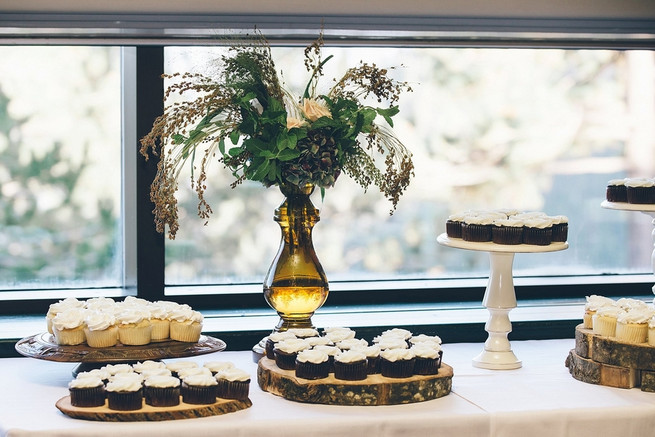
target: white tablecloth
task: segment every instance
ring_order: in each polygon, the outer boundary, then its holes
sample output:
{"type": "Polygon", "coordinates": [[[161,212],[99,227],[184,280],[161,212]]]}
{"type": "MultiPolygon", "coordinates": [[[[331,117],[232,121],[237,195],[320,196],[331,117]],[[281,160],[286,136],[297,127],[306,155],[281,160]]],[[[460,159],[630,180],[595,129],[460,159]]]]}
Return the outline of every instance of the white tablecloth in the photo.
{"type": "Polygon", "coordinates": [[[256,364],[252,362],[250,352],[222,352],[190,358],[200,364],[206,361],[231,361],[252,375],[250,398],[254,406],[245,410],[215,417],[159,422],[106,423],[72,419],[59,412],[54,405],[58,399],[68,394],[67,387],[74,364],[51,362],[27,358],[0,359],[0,431],[7,436],[79,436],[84,435],[120,437],[156,435],[161,436],[304,436],[413,436],[440,435],[449,436],[556,437],[613,436],[655,436],[655,393],[613,388],[583,383],[572,378],[564,364],[568,351],[574,347],[574,340],[512,341],[513,349],[524,364],[520,369],[494,371],[474,368],[470,360],[482,350],[482,344],[444,344],[444,361],[454,368],[453,388],[451,394],[442,398],[421,403],[392,406],[363,407],[314,405],[292,402],[261,391],[256,382],[256,364]]]}

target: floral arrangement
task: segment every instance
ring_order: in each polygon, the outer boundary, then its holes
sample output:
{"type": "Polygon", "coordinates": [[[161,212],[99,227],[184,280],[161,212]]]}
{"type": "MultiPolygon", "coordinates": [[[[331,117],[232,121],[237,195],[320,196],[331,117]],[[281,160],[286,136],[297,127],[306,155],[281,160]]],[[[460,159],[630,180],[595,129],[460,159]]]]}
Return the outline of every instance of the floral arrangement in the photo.
{"type": "Polygon", "coordinates": [[[151,187],[151,199],[155,205],[154,213],[157,230],[162,233],[168,224],[169,238],[174,239],[179,226],[175,193],[181,168],[190,160],[193,169],[195,158],[201,158],[200,170],[192,173],[192,186],[199,197],[198,215],[206,220],[213,211],[204,196],[207,185],[207,164],[216,158],[234,174],[233,188],[245,180],[259,181],[266,186],[292,184],[301,187],[310,184],[320,188],[323,195],[325,189],[333,186],[343,171],[366,190],[372,183],[393,203],[392,213],[413,175],[412,156],[394,134],[392,117],[399,112],[397,101],[402,92],[412,90],[407,84],[390,79],[387,70],[363,63],[347,70],[326,94],[317,94],[317,86],[325,64],[332,56],[322,59],[323,33],[314,43],[305,48],[305,65],[310,77],[301,98],[295,97],[280,82],[268,42],[260,35],[255,43],[234,45],[218,61],[218,72],[210,76],[194,73],[174,74],[165,77],[176,80],[167,90],[165,97],[193,92],[195,99],[168,105],[163,114],[156,119],[151,130],[141,141],[141,152],[147,159],[150,152],[160,157],[157,173],[151,187]],[[362,103],[366,99],[389,102],[387,107],[374,107],[362,103]]]}

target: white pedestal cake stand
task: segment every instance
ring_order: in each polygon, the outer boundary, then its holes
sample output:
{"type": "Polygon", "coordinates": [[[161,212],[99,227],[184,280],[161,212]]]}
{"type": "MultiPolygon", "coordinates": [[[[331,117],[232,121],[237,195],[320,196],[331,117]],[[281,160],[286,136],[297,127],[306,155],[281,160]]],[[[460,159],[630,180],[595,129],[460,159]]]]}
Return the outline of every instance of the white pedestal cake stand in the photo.
{"type": "MultiPolygon", "coordinates": [[[[648,215],[653,219],[652,223],[655,227],[655,204],[639,204],[623,203],[603,201],[601,204],[601,207],[614,210],[635,211],[641,212],[648,215]]],[[[653,272],[655,273],[655,247],[651,255],[651,264],[653,272]]],[[[655,228],[652,232],[652,238],[655,246],[655,228]]],[[[653,286],[653,292],[655,295],[655,286],[653,286]]]]}
{"type": "Polygon", "coordinates": [[[537,253],[559,251],[568,248],[568,243],[564,242],[553,243],[547,246],[529,245],[524,244],[516,245],[502,245],[489,242],[471,242],[458,239],[451,239],[444,233],[437,238],[438,243],[445,246],[462,249],[488,252],[490,257],[490,275],[482,303],[489,311],[490,317],[485,325],[485,329],[488,333],[488,338],[485,343],[483,351],[473,359],[473,366],[480,368],[496,370],[505,370],[521,368],[522,364],[512,350],[507,336],[511,330],[511,323],[509,319],[509,312],[517,306],[513,279],[512,266],[515,253],[537,253]]]}

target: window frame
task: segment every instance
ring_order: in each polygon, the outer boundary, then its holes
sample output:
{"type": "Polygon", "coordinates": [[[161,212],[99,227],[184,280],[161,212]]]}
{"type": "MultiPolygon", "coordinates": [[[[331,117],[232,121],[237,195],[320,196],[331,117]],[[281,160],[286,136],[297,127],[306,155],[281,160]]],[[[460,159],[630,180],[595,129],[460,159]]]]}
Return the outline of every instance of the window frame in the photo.
{"type": "MultiPolygon", "coordinates": [[[[164,287],[164,253],[165,237],[155,231],[148,189],[156,171],[156,159],[145,161],[139,154],[138,140],[149,131],[153,121],[163,110],[163,54],[165,45],[198,45],[217,44],[216,35],[226,33],[231,28],[250,30],[256,25],[275,44],[304,45],[313,40],[321,25],[326,27],[325,44],[357,44],[447,47],[523,47],[636,49],[655,50],[655,13],[643,17],[637,7],[632,16],[609,17],[491,16],[388,15],[250,14],[208,14],[80,13],[9,12],[0,16],[0,44],[119,44],[123,46],[123,222],[124,264],[123,287],[99,289],[7,291],[0,292],[0,315],[43,315],[50,304],[66,296],[85,298],[102,295],[119,298],[131,294],[150,300],[173,300],[186,303],[205,311],[220,310],[228,313],[271,312],[262,297],[261,284],[225,285],[206,285],[190,287],[164,287]]],[[[361,308],[408,304],[427,304],[436,308],[456,303],[478,308],[487,277],[460,280],[452,279],[350,282],[331,282],[331,293],[325,308],[357,307],[361,308]]],[[[536,278],[515,278],[515,287],[519,305],[525,302],[547,302],[553,305],[579,303],[589,292],[610,296],[649,296],[653,280],[652,275],[614,275],[536,278]]]]}

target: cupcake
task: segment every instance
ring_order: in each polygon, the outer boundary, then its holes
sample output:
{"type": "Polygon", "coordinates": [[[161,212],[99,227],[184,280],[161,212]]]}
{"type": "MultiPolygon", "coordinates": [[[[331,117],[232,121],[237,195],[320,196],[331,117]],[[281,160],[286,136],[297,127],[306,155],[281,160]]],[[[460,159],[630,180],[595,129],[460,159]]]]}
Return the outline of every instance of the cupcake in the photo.
{"type": "Polygon", "coordinates": [[[342,328],[340,329],[334,329],[329,331],[325,331],[324,337],[327,338],[335,344],[341,341],[348,339],[354,338],[356,334],[354,330],[346,328],[342,328]]]}
{"type": "Polygon", "coordinates": [[[108,311],[113,313],[118,303],[111,298],[105,297],[96,297],[94,298],[90,298],[83,302],[85,309],[93,311],[98,311],[103,312],[108,311]]]}
{"type": "Polygon", "coordinates": [[[321,336],[317,336],[319,337],[311,337],[306,339],[307,342],[310,347],[321,345],[325,345],[330,346],[334,345],[334,342],[327,337],[321,336]]]}
{"type": "Polygon", "coordinates": [[[380,354],[381,350],[379,345],[372,345],[358,350],[362,351],[366,355],[367,363],[367,374],[376,374],[380,373],[380,354]]]}
{"type": "Polygon", "coordinates": [[[633,204],[655,204],[655,182],[653,179],[643,178],[630,178],[625,181],[627,196],[627,202],[633,204]]]}
{"type": "Polygon", "coordinates": [[[225,399],[247,400],[248,398],[251,379],[249,374],[242,370],[235,368],[231,368],[222,370],[216,374],[215,378],[217,382],[217,397],[225,399]]]}
{"type": "Polygon", "coordinates": [[[647,341],[650,346],[655,346],[655,316],[654,316],[649,320],[648,325],[648,337],[647,341]]]}
{"type": "Polygon", "coordinates": [[[181,392],[183,402],[190,404],[212,404],[216,402],[217,380],[212,376],[204,374],[206,375],[193,375],[188,377],[182,381],[181,392]]]}
{"type": "Polygon", "coordinates": [[[383,376],[393,378],[406,378],[412,376],[415,363],[415,353],[410,349],[389,349],[381,351],[380,355],[380,371],[383,376]]]}
{"type": "Polygon", "coordinates": [[[606,189],[606,200],[610,202],[623,203],[628,202],[627,195],[627,191],[625,183],[627,181],[624,179],[613,179],[608,182],[606,189]]]}
{"type": "Polygon", "coordinates": [[[151,377],[158,376],[172,376],[172,372],[169,370],[165,368],[153,368],[151,369],[145,369],[138,372],[143,378],[145,380],[151,377]]]}
{"type": "Polygon", "coordinates": [[[616,333],[616,329],[618,313],[621,309],[616,305],[606,305],[597,309],[592,318],[592,327],[594,334],[610,337],[614,337],[616,333]]]}
{"type": "Polygon", "coordinates": [[[415,361],[413,371],[414,374],[419,375],[433,375],[437,374],[441,364],[442,351],[440,346],[430,342],[422,342],[412,346],[409,350],[415,354],[415,361]]]}
{"type": "Polygon", "coordinates": [[[118,337],[121,344],[126,345],[145,345],[151,343],[151,338],[152,326],[149,319],[149,313],[141,308],[122,307],[116,316],[118,328],[118,337]]]}
{"type": "Polygon", "coordinates": [[[71,381],[68,386],[69,390],[71,405],[77,407],[94,407],[103,406],[105,402],[105,388],[103,380],[96,376],[89,375],[81,377],[78,377],[71,381]]]}
{"type": "Polygon", "coordinates": [[[52,322],[55,316],[61,312],[71,308],[78,308],[82,309],[84,306],[84,302],[78,300],[78,299],[70,297],[50,305],[46,315],[47,330],[50,334],[54,334],[52,326],[52,322]]]}
{"type": "Polygon", "coordinates": [[[552,220],[546,217],[539,217],[535,218],[524,220],[523,237],[523,244],[545,246],[551,244],[552,240],[552,230],[553,232],[552,220]]]}
{"type": "Polygon", "coordinates": [[[122,378],[117,378],[107,383],[106,387],[106,391],[108,403],[108,407],[112,410],[127,411],[137,410],[141,408],[143,403],[142,394],[142,385],[140,381],[135,378],[129,377],[124,377],[122,378]]]}
{"type": "Polygon", "coordinates": [[[326,352],[314,349],[306,349],[298,353],[296,358],[295,371],[295,377],[313,380],[325,378],[328,376],[330,368],[329,356],[326,352]]]}
{"type": "Polygon", "coordinates": [[[116,325],[116,320],[112,312],[87,311],[84,326],[84,332],[88,346],[96,348],[101,348],[115,346],[118,341],[118,329],[116,325]]]}
{"type": "Polygon", "coordinates": [[[317,330],[313,328],[292,328],[285,331],[294,335],[298,338],[305,339],[312,337],[320,336],[317,330]]]}
{"type": "Polygon", "coordinates": [[[449,238],[453,238],[462,239],[462,229],[464,217],[464,214],[453,214],[448,217],[446,221],[446,233],[449,238]]]}
{"type": "Polygon", "coordinates": [[[150,321],[152,326],[151,335],[151,341],[161,341],[169,339],[170,335],[170,322],[169,317],[170,311],[169,307],[160,302],[148,303],[147,308],[150,314],[150,321]]]}
{"type": "Polygon", "coordinates": [[[281,341],[289,339],[297,338],[293,333],[286,331],[276,332],[270,334],[267,338],[265,345],[265,350],[267,358],[274,359],[274,353],[273,351],[275,344],[281,341]]]}
{"type": "Polygon", "coordinates": [[[436,336],[431,336],[424,334],[418,334],[420,335],[413,336],[409,339],[410,345],[414,345],[425,342],[430,343],[434,343],[438,345],[442,345],[442,341],[440,337],[435,335],[436,336]]]}
{"type": "Polygon", "coordinates": [[[493,221],[491,230],[492,232],[492,242],[505,245],[515,245],[522,244],[523,240],[523,232],[524,222],[521,220],[513,218],[507,218],[503,219],[497,219],[493,221]]]}
{"type": "Polygon", "coordinates": [[[409,346],[406,340],[400,337],[389,336],[383,337],[378,337],[374,339],[374,343],[378,345],[381,350],[394,349],[407,349],[409,346]]]}
{"type": "Polygon", "coordinates": [[[119,373],[130,373],[134,372],[132,365],[125,363],[121,363],[117,364],[108,364],[102,367],[101,369],[109,373],[110,376],[113,376],[119,373]]]}
{"type": "Polygon", "coordinates": [[[213,376],[211,370],[205,367],[191,367],[189,368],[179,369],[177,372],[177,377],[183,381],[189,377],[197,375],[213,376]]]}
{"type": "Polygon", "coordinates": [[[634,344],[646,343],[648,340],[648,323],[653,315],[653,310],[650,308],[637,308],[627,311],[620,311],[617,317],[616,332],[615,336],[617,340],[622,342],[634,344]]]}
{"type": "Polygon", "coordinates": [[[203,325],[203,317],[201,313],[193,310],[188,307],[181,306],[181,307],[171,313],[170,330],[170,338],[177,341],[194,343],[199,341],[203,325]]]}
{"type": "Polygon", "coordinates": [[[180,401],[180,379],[170,376],[151,376],[145,380],[143,391],[144,389],[145,404],[157,407],[167,407],[179,405],[180,401]]]}
{"type": "Polygon", "coordinates": [[[494,219],[492,217],[485,215],[477,215],[475,216],[469,216],[465,217],[462,227],[462,238],[464,241],[477,242],[487,242],[492,240],[492,224],[494,219]]]}
{"type": "Polygon", "coordinates": [[[306,340],[295,338],[297,339],[288,339],[277,343],[274,348],[274,357],[276,364],[280,369],[287,370],[294,370],[297,355],[301,350],[308,349],[309,346],[306,340]]]}
{"type": "Polygon", "coordinates": [[[313,347],[312,346],[312,350],[319,351],[326,353],[328,356],[329,369],[329,373],[334,373],[334,357],[338,354],[342,352],[340,349],[335,346],[325,345],[317,345],[313,347]]]}
{"type": "Polygon", "coordinates": [[[369,343],[364,339],[350,338],[352,339],[347,339],[340,341],[335,344],[339,349],[344,350],[348,350],[367,347],[369,343]]]}
{"type": "Polygon", "coordinates": [[[56,343],[59,345],[76,345],[83,344],[86,340],[84,329],[85,310],[81,308],[71,308],[58,313],[52,320],[52,328],[56,343]]]}
{"type": "Polygon", "coordinates": [[[347,350],[349,351],[344,351],[334,357],[334,377],[337,379],[352,381],[365,380],[367,376],[367,362],[365,353],[360,350],[347,350]]]}
{"type": "Polygon", "coordinates": [[[109,371],[104,368],[96,368],[88,371],[78,373],[77,378],[91,377],[95,377],[100,378],[104,385],[108,382],[111,375],[109,371]]]}
{"type": "Polygon", "coordinates": [[[585,311],[583,318],[583,327],[586,329],[593,329],[593,325],[592,318],[596,313],[597,309],[603,306],[614,305],[617,303],[613,300],[603,296],[591,295],[586,297],[585,311]]]}
{"type": "Polygon", "coordinates": [[[396,337],[401,338],[404,340],[408,340],[413,336],[412,332],[406,329],[398,328],[394,328],[383,331],[381,335],[382,338],[389,337],[396,337]]]}
{"type": "Polygon", "coordinates": [[[566,242],[568,237],[568,218],[563,215],[551,216],[550,218],[552,221],[552,242],[566,242]]]}
{"type": "Polygon", "coordinates": [[[159,369],[166,369],[166,364],[160,361],[147,360],[142,362],[138,362],[132,365],[133,370],[138,373],[142,373],[150,370],[159,369]]]}

